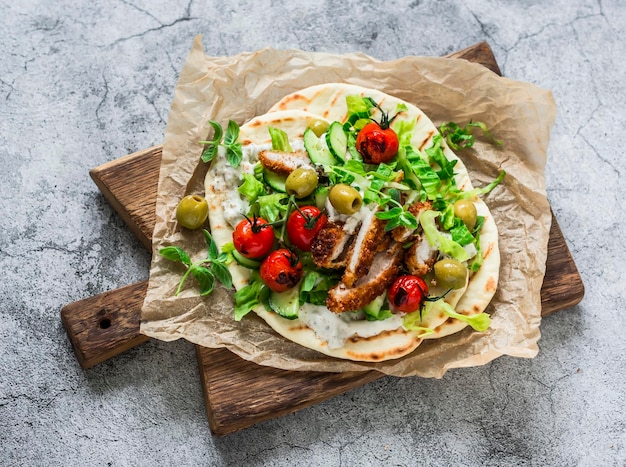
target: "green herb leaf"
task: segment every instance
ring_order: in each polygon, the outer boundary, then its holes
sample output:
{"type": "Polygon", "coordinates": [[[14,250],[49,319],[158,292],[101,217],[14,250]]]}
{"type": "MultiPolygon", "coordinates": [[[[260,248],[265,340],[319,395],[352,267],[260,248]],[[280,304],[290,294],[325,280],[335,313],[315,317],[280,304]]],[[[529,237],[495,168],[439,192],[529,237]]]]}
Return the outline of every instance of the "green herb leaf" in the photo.
{"type": "Polygon", "coordinates": [[[201,296],[205,296],[211,294],[214,288],[215,277],[211,271],[207,268],[203,266],[199,265],[195,265],[190,268],[191,272],[198,282],[200,287],[201,296]]]}
{"type": "Polygon", "coordinates": [[[218,122],[210,120],[209,122],[212,127],[214,131],[213,137],[211,141],[202,141],[199,143],[207,145],[203,152],[201,156],[203,162],[207,163],[213,160],[217,154],[218,148],[220,144],[223,134],[223,130],[221,126],[218,122]]]}
{"type": "Polygon", "coordinates": [[[213,136],[212,141],[216,146],[221,142],[223,134],[223,129],[221,125],[218,122],[210,120],[209,122],[212,127],[214,131],[214,135],[213,136]]]}
{"type": "Polygon", "coordinates": [[[203,229],[203,233],[205,238],[206,243],[208,247],[208,258],[213,259],[213,260],[217,258],[218,254],[219,254],[216,242],[214,240],[211,235],[209,231],[205,229],[203,229]]]}
{"type": "Polygon", "coordinates": [[[215,276],[224,286],[228,288],[232,287],[232,277],[230,272],[226,266],[219,262],[215,261],[211,263],[211,269],[215,275],[215,276]]]}
{"type": "Polygon", "coordinates": [[[398,217],[402,214],[403,210],[401,207],[395,207],[391,209],[386,211],[382,211],[376,212],[375,216],[379,219],[384,220],[388,220],[393,219],[398,217]]]}
{"type": "Polygon", "coordinates": [[[209,141],[200,141],[200,143],[207,146],[200,158],[205,162],[209,162],[213,160],[217,154],[219,145],[225,146],[226,151],[226,156],[231,166],[238,167],[242,158],[242,144],[236,142],[240,131],[239,127],[235,121],[229,120],[223,144],[221,141],[224,134],[222,127],[219,123],[211,120],[210,123],[214,130],[213,140],[209,141]]]}
{"type": "Polygon", "coordinates": [[[168,246],[170,247],[165,247],[159,250],[159,254],[169,260],[173,261],[180,262],[188,266],[192,264],[189,256],[182,248],[174,246],[168,246]]]}
{"type": "Polygon", "coordinates": [[[237,123],[233,120],[229,120],[227,128],[224,139],[224,145],[227,147],[232,146],[237,140],[239,135],[240,129],[237,123]]]}
{"type": "Polygon", "coordinates": [[[240,165],[242,158],[242,147],[241,143],[236,143],[226,147],[226,157],[229,163],[232,167],[236,168],[240,165]]]}

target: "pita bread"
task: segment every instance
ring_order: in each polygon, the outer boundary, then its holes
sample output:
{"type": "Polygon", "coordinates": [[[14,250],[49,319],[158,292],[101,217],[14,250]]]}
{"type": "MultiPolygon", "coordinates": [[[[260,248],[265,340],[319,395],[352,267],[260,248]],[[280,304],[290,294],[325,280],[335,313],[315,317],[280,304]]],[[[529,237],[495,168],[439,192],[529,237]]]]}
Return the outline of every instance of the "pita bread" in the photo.
{"type": "MultiPolygon", "coordinates": [[[[228,206],[238,194],[236,189],[242,173],[250,172],[259,150],[272,148],[268,127],[279,128],[285,132],[294,149],[301,148],[304,131],[314,120],[345,121],[348,116],[346,97],[350,95],[371,96],[382,108],[394,110],[398,104],[405,104],[407,109],[394,120],[393,127],[403,121],[416,122],[410,143],[420,150],[429,147],[438,130],[426,115],[415,106],[375,90],[345,84],[327,84],[306,89],[285,97],[266,114],[254,118],[240,127],[239,139],[243,147],[243,160],[239,170],[227,167],[223,155],[215,160],[208,171],[205,181],[206,196],[209,203],[209,222],[213,236],[220,247],[232,241],[232,233],[237,221],[228,206]]],[[[376,362],[399,358],[412,352],[425,339],[440,338],[463,329],[467,323],[449,317],[435,308],[423,314],[420,326],[430,329],[431,333],[404,330],[400,314],[381,321],[354,320],[355,314],[334,314],[324,307],[304,304],[298,319],[290,320],[286,319],[260,305],[252,310],[280,335],[303,346],[337,358],[369,362],[376,362]],[[317,320],[334,331],[321,337],[313,329],[317,320]]],[[[478,213],[486,218],[480,237],[481,249],[485,256],[482,266],[468,281],[465,287],[451,292],[444,299],[460,313],[470,315],[483,312],[493,296],[497,285],[500,259],[498,249],[496,225],[485,203],[476,198],[475,203],[478,213]]],[[[464,164],[445,144],[444,153],[449,160],[458,160],[455,170],[456,185],[466,191],[473,188],[464,164]]],[[[249,284],[251,271],[233,262],[229,266],[237,291],[249,284]]],[[[443,292],[432,287],[431,295],[443,292]]]]}

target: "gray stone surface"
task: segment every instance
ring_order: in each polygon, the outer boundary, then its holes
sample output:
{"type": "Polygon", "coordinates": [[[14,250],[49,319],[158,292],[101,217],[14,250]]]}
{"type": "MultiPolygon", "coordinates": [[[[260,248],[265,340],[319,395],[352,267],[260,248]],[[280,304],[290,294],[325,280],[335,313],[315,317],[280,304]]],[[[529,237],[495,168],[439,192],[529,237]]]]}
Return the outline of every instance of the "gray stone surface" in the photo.
{"type": "Polygon", "coordinates": [[[626,237],[623,233],[625,100],[626,8],[621,1],[408,1],[347,0],[306,3],[261,0],[235,2],[118,0],[114,1],[0,1],[0,220],[0,465],[559,465],[624,465],[626,461],[626,374],[623,301],[625,294],[626,237]],[[148,278],[149,256],[88,178],[89,168],[161,142],[176,79],[194,36],[202,32],[208,55],[229,55],[266,46],[336,52],[361,51],[384,60],[411,54],[441,55],[486,39],[492,46],[505,75],[552,89],[560,111],[552,135],[547,172],[549,198],[586,286],[586,296],[580,305],[544,319],[539,355],[533,360],[501,358],[484,367],[449,372],[442,380],[386,378],[300,412],[221,438],[210,435],[192,344],[151,342],[87,371],[80,370],[60,321],[59,310],[67,303],[148,278]]]}

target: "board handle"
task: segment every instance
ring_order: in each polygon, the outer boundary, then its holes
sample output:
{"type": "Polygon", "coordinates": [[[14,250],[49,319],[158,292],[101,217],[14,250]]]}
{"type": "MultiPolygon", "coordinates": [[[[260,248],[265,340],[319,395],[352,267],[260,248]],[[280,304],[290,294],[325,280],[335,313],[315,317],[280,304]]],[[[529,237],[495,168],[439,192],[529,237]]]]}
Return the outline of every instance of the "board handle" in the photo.
{"type": "Polygon", "coordinates": [[[80,365],[84,369],[90,368],[127,350],[148,341],[148,337],[140,334],[140,325],[141,309],[148,285],[148,281],[143,281],[68,304],[61,311],[61,320],[71,342],[80,365]]]}

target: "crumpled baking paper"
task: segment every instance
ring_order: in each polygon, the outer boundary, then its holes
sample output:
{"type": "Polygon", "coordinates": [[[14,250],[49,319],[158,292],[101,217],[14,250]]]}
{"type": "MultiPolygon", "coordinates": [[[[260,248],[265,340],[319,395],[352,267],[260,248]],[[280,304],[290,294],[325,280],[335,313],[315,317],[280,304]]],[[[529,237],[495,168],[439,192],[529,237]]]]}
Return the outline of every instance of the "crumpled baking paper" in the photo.
{"type": "Polygon", "coordinates": [[[500,356],[533,357],[537,354],[541,316],[540,292],[545,272],[551,213],[546,194],[544,172],[550,129],[555,120],[556,108],[551,92],[530,84],[501,77],[482,66],[459,59],[411,56],[391,61],[380,61],[363,54],[328,54],[266,48],[258,51],[229,57],[210,57],[205,55],[199,35],[195,40],[177,83],[165,134],[156,208],[156,224],[153,235],[153,256],[148,290],[142,310],[141,334],[167,341],[183,338],[201,346],[228,349],[243,358],[261,364],[288,370],[305,370],[334,372],[376,370],[389,375],[402,376],[442,377],[448,369],[482,365],[500,356]],[[199,161],[203,147],[198,143],[210,134],[209,120],[216,120],[225,125],[230,118],[241,124],[266,111],[285,95],[311,85],[331,82],[346,82],[380,90],[417,105],[437,124],[452,120],[463,125],[471,120],[485,122],[494,136],[505,142],[502,150],[479,138],[474,148],[457,152],[467,166],[474,186],[484,186],[496,177],[501,168],[507,172],[504,182],[485,198],[498,226],[501,263],[498,291],[486,311],[493,317],[490,329],[484,333],[474,332],[469,327],[458,333],[439,340],[426,341],[407,357],[379,363],[362,363],[331,358],[287,340],[276,333],[253,313],[238,322],[234,321],[232,292],[218,285],[210,297],[201,298],[191,281],[177,298],[174,293],[183,272],[182,266],[167,260],[157,253],[160,248],[171,245],[182,246],[195,259],[206,258],[206,245],[202,232],[181,230],[175,222],[175,210],[179,200],[187,193],[202,193],[207,166],[199,161]]]}

